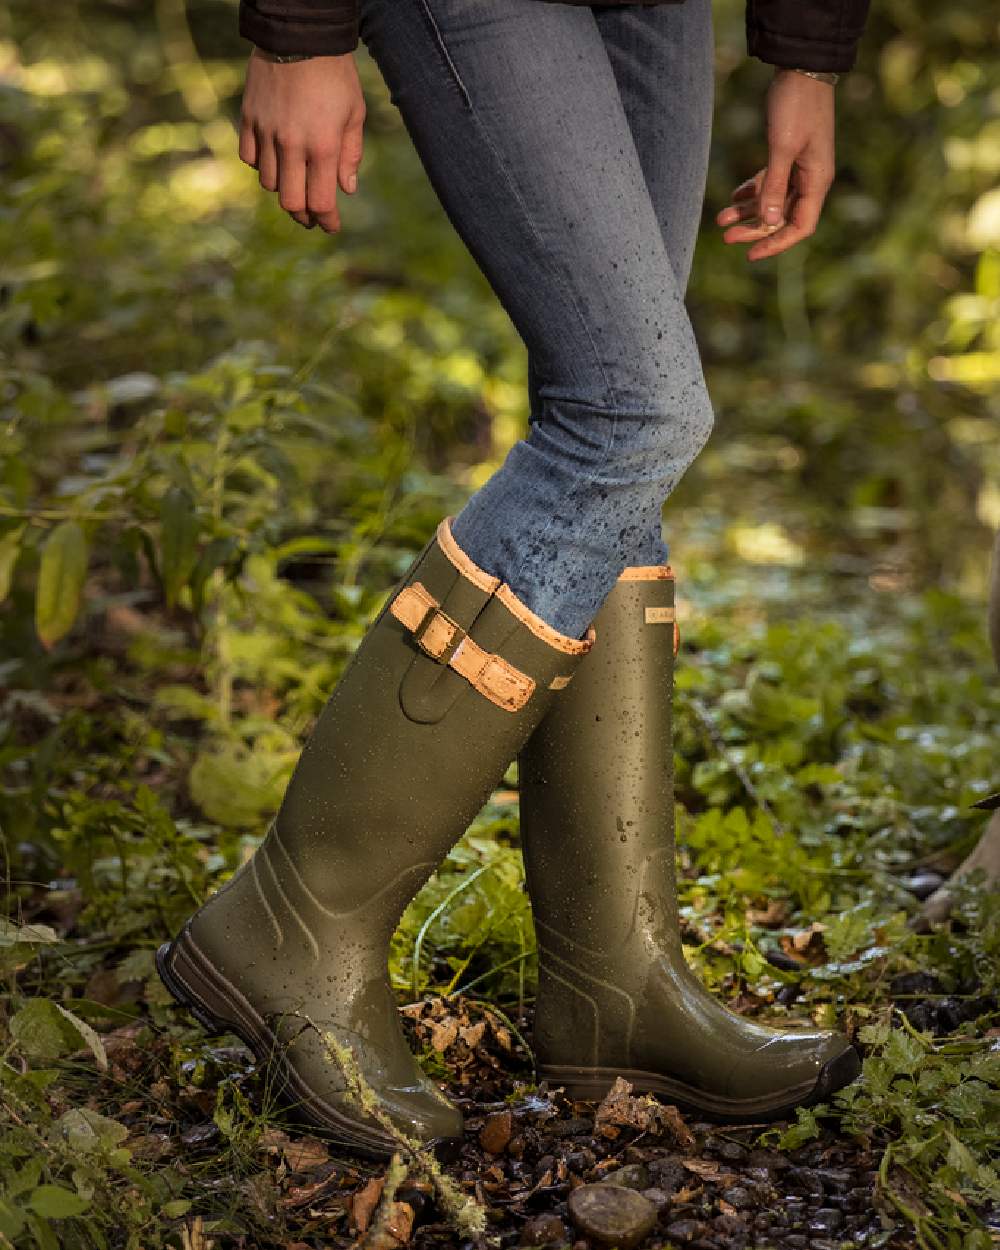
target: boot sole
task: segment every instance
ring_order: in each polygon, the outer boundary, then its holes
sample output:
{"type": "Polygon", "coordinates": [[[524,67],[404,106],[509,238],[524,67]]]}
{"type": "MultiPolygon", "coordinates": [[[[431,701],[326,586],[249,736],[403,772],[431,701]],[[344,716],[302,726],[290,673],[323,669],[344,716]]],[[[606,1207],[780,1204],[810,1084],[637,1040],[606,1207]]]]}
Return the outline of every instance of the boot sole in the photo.
{"type": "Polygon", "coordinates": [[[563,1086],[570,1097],[586,1101],[601,1101],[619,1076],[631,1084],[636,1095],[651,1094],[689,1114],[695,1114],[714,1122],[741,1123],[784,1118],[798,1107],[815,1105],[855,1079],[861,1071],[860,1056],[852,1046],[824,1064],[816,1080],[782,1091],[778,1102],[774,1095],[754,1098],[736,1099],[713,1095],[663,1075],[642,1070],[579,1067],[556,1065],[539,1065],[539,1075],[553,1085],[563,1086]]]}
{"type": "MultiPolygon", "coordinates": [[[[259,1066],[268,1068],[279,1077],[278,1094],[296,1121],[320,1133],[324,1138],[369,1159],[386,1160],[400,1147],[389,1135],[367,1130],[328,1103],[308,1086],[284,1055],[285,1047],[243,994],[226,980],[198,949],[186,926],[175,940],[164,942],[155,953],[156,972],[169,992],[210,1034],[233,1033],[251,1049],[259,1066]]],[[[457,1137],[436,1138],[424,1143],[442,1163],[456,1158],[462,1139],[457,1137]]]]}

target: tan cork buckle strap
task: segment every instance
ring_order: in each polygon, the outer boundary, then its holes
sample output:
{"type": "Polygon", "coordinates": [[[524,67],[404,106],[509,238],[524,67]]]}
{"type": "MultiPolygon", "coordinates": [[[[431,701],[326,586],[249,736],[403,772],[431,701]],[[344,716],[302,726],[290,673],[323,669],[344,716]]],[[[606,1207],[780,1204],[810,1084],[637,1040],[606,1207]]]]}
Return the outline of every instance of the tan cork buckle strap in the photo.
{"type": "Polygon", "coordinates": [[[466,632],[462,627],[442,610],[439,603],[420,582],[414,582],[399,593],[390,605],[390,613],[412,632],[416,644],[431,658],[454,669],[478,691],[499,707],[512,712],[524,707],[535,688],[535,681],[498,655],[485,651],[466,632]]]}

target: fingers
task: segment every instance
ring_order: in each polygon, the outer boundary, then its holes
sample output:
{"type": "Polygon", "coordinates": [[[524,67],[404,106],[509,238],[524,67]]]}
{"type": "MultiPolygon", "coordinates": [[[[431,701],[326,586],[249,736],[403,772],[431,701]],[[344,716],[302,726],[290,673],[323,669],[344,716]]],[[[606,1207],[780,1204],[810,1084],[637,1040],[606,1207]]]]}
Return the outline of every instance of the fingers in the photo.
{"type": "Polygon", "coordinates": [[[794,158],[791,153],[771,148],[760,194],[760,215],[764,225],[777,226],[783,219],[785,201],[789,191],[789,183],[794,158]]]}
{"type": "MultiPolygon", "coordinates": [[[[727,244],[732,243],[753,242],[759,239],[774,235],[779,227],[762,223],[759,203],[754,200],[735,206],[730,206],[720,212],[716,219],[718,224],[729,227],[722,237],[727,244]]],[[[796,196],[794,191],[790,191],[782,207],[781,226],[789,220],[796,196]]]]}
{"type": "Polygon", "coordinates": [[[282,208],[303,225],[310,225],[306,212],[306,156],[304,148],[294,142],[277,138],[275,143],[278,165],[278,186],[279,202],[282,208]]]}
{"type": "Polygon", "coordinates": [[[362,157],[364,112],[356,112],[350,119],[343,133],[339,158],[339,167],[338,176],[340,185],[346,193],[353,194],[357,187],[357,173],[362,157]]]}
{"type": "Polygon", "coordinates": [[[278,156],[272,136],[258,135],[257,151],[258,159],[257,166],[260,184],[265,190],[274,191],[278,190],[278,156]]]}
{"type": "Polygon", "coordinates": [[[768,237],[757,242],[747,253],[747,260],[754,261],[781,253],[810,236],[815,232],[826,196],[832,179],[817,174],[803,175],[799,179],[803,184],[800,193],[792,202],[787,223],[768,237]]]}
{"type": "Polygon", "coordinates": [[[337,180],[338,154],[335,149],[312,152],[307,168],[307,201],[309,210],[314,220],[326,233],[337,233],[341,225],[337,202],[337,180]]]}
{"type": "Polygon", "coordinates": [[[766,169],[761,169],[753,177],[746,180],[734,189],[731,195],[731,203],[717,213],[715,222],[723,227],[757,215],[757,200],[766,169]]]}
{"type": "Polygon", "coordinates": [[[256,168],[258,163],[258,148],[256,132],[251,124],[245,117],[241,117],[239,132],[238,156],[241,160],[252,168],[256,168]]]}
{"type": "Polygon", "coordinates": [[[362,130],[360,122],[345,132],[345,141],[339,148],[333,144],[318,144],[309,150],[288,141],[262,135],[249,124],[241,126],[239,138],[239,155],[241,160],[258,171],[260,184],[264,189],[278,193],[280,206],[297,222],[309,230],[317,225],[329,233],[336,233],[342,228],[337,203],[338,179],[345,192],[352,193],[357,187],[357,168],[360,163],[362,148],[362,130]]]}

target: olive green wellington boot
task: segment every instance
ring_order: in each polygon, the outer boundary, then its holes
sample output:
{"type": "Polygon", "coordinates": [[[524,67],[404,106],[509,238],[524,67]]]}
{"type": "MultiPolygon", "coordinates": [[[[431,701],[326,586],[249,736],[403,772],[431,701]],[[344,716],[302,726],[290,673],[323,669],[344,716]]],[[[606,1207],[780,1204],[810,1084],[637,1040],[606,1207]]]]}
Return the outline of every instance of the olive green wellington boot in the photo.
{"type": "Polygon", "coordinates": [[[777,1117],[822,1099],[857,1076],[860,1058],[847,1038],[835,1032],[768,1028],[732,1013],[712,997],[685,961],[680,938],[675,879],[672,761],[672,703],[675,642],[673,575],[668,566],[627,568],[595,617],[596,643],[566,692],[519,754],[522,842],[538,942],[540,975],[535,1021],[535,1045],[540,1074],[579,1098],[601,1098],[619,1074],[639,1093],[650,1092],[704,1118],[740,1122],[777,1117]]]}
{"type": "Polygon", "coordinates": [[[296,1117],[355,1151],[382,1157],[393,1150],[389,1135],[350,1101],[341,1072],[321,1035],[326,1031],[353,1047],[363,1073],[396,1126],[425,1142],[446,1143],[462,1134],[462,1116],[425,1076],[406,1045],[387,973],[388,944],[405,907],[480,809],[554,698],[558,698],[593,641],[562,636],[526,608],[508,587],[476,566],[456,544],[444,519],[369,629],[318,719],[297,764],[276,818],[252,858],[186,922],[180,934],[158,951],[157,966],[168,989],[210,1029],[236,1033],[256,1052],[282,1102],[292,1106],[296,1117]]]}

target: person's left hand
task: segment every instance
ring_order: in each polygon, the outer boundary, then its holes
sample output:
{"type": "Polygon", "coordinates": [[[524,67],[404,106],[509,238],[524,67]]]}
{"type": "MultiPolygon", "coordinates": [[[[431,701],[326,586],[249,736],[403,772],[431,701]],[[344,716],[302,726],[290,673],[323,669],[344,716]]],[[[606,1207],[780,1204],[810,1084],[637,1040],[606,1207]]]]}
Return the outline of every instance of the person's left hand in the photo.
{"type": "Polygon", "coordinates": [[[722,236],[726,243],[753,242],[746,259],[753,262],[785,251],[815,231],[825,198],[833,179],[835,167],[834,136],[835,132],[834,86],[788,69],[778,68],[767,90],[766,104],[769,164],[732,191],[732,202],[716,214],[716,224],[728,228],[722,236]]]}

